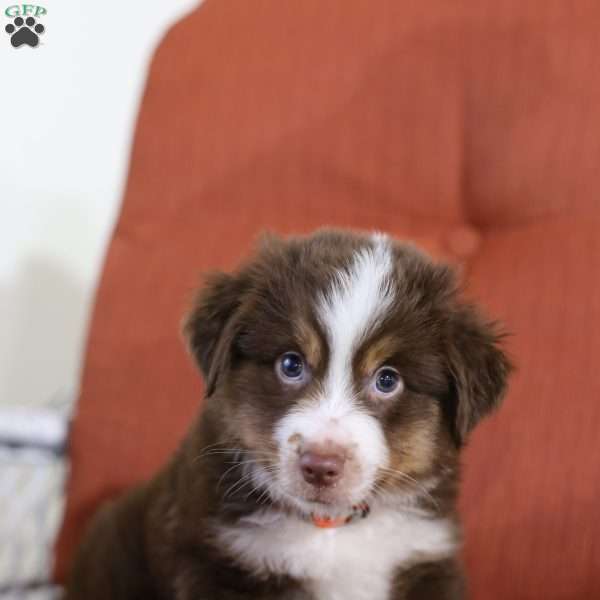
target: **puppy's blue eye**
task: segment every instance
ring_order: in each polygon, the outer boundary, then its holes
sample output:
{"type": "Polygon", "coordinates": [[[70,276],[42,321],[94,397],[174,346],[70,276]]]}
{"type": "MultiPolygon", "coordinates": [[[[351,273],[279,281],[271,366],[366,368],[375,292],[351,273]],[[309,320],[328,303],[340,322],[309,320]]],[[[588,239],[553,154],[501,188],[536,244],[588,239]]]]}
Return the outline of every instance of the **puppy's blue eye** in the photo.
{"type": "Polygon", "coordinates": [[[403,380],[397,371],[390,367],[382,367],[375,375],[375,387],[378,394],[387,395],[401,391],[403,384],[403,380]]]}
{"type": "Polygon", "coordinates": [[[303,359],[298,353],[292,352],[287,352],[281,356],[278,362],[278,370],[283,379],[295,381],[299,380],[302,378],[305,368],[303,359]]]}

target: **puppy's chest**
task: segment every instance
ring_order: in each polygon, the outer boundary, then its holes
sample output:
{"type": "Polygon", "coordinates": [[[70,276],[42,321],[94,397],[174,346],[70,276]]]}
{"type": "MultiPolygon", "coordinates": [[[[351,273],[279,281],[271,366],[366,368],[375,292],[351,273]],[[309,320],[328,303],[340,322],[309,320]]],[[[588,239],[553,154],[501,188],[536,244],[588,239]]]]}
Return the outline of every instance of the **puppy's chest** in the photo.
{"type": "Polygon", "coordinates": [[[261,577],[272,575],[286,575],[302,581],[304,586],[316,600],[389,600],[394,576],[398,569],[415,561],[440,558],[452,555],[456,548],[454,524],[445,519],[431,519],[389,511],[373,512],[367,519],[334,529],[320,529],[309,523],[266,511],[242,521],[239,525],[218,529],[218,537],[238,563],[261,577]]]}

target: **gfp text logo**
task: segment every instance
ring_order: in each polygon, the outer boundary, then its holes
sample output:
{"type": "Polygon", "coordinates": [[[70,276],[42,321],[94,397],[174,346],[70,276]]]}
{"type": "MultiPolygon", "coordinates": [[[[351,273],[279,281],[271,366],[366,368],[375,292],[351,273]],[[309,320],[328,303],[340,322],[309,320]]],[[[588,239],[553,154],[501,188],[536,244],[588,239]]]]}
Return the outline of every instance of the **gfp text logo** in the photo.
{"type": "Polygon", "coordinates": [[[10,41],[13,47],[17,48],[23,45],[34,47],[38,46],[40,40],[39,36],[45,32],[45,26],[35,20],[47,13],[47,9],[42,6],[27,4],[9,6],[5,10],[5,16],[13,20],[5,28],[6,33],[10,36],[10,41]]]}

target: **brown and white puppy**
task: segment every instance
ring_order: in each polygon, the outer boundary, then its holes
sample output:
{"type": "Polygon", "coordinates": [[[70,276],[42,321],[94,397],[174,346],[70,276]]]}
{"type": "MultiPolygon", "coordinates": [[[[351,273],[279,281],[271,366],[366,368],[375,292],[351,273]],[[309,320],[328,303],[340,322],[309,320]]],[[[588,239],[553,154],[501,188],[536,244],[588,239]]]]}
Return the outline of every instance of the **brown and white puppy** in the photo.
{"type": "Polygon", "coordinates": [[[186,322],[185,333],[206,380],[206,406],[171,462],[154,480],[101,511],[79,551],[67,597],[71,600],[169,600],[356,600],[459,599],[465,594],[458,561],[459,529],[455,509],[460,449],[476,422],[499,403],[510,368],[493,327],[459,298],[451,269],[433,263],[418,251],[381,235],[362,235],[326,230],[309,237],[266,240],[255,257],[233,274],[218,274],[209,279],[186,322]]]}

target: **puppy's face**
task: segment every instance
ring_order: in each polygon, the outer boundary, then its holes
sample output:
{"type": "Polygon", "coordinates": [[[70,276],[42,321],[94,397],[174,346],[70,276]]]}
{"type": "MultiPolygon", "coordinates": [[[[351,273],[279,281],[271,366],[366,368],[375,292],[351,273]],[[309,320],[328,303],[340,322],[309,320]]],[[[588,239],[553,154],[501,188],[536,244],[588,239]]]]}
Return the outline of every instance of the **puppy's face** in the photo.
{"type": "Polygon", "coordinates": [[[337,232],[322,232],[310,237],[267,242],[254,260],[232,275],[216,275],[202,292],[186,324],[190,345],[206,375],[209,401],[221,411],[228,428],[223,441],[243,450],[254,483],[275,500],[304,513],[342,514],[355,504],[425,494],[454,466],[458,448],[477,420],[497,403],[504,388],[508,365],[489,326],[457,299],[453,277],[447,267],[437,266],[412,248],[395,243],[383,235],[363,236],[337,232]]]}

